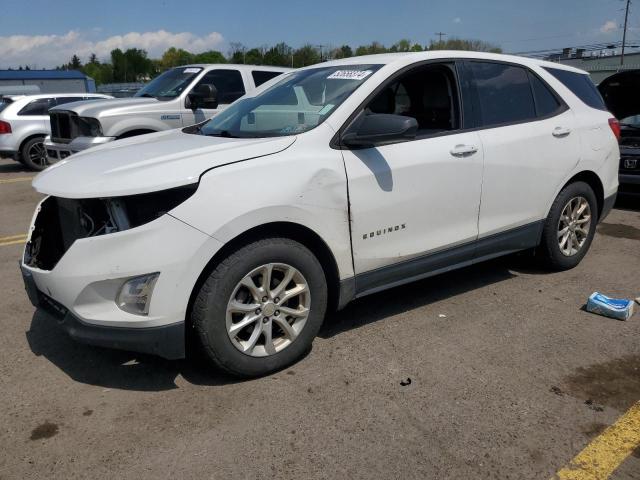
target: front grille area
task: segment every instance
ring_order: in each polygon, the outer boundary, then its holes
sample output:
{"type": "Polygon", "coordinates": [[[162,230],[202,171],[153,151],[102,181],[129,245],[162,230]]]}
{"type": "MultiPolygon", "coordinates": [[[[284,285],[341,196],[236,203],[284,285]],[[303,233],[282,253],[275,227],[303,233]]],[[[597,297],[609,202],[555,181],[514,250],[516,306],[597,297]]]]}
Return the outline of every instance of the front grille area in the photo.
{"type": "Polygon", "coordinates": [[[58,112],[50,112],[51,136],[52,140],[57,143],[68,143],[78,135],[72,136],[72,117],[77,117],[69,112],[58,111],[58,112]]]}
{"type": "Polygon", "coordinates": [[[83,199],[69,199],[57,197],[49,197],[41,205],[34,224],[30,239],[25,248],[24,261],[25,265],[44,270],[52,270],[76,240],[104,235],[137,227],[153,221],[171,210],[195,193],[198,184],[192,184],[157,192],[119,197],[83,199]]]}

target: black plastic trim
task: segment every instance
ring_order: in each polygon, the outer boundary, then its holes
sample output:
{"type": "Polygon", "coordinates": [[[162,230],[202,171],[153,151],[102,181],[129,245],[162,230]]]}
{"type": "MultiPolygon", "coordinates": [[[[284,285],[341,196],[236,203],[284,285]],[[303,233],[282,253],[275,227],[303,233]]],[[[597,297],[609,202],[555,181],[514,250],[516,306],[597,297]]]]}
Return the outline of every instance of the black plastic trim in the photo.
{"type": "MultiPolygon", "coordinates": [[[[613,208],[616,201],[617,195],[618,194],[614,194],[604,199],[602,211],[598,220],[600,222],[606,218],[613,208]]],[[[639,179],[638,183],[640,183],[640,177],[639,175],[639,179]]]]}
{"type": "Polygon", "coordinates": [[[67,308],[38,290],[32,275],[30,271],[21,265],[21,269],[27,293],[32,304],[56,321],[57,325],[76,341],[90,345],[156,355],[166,359],[173,360],[185,358],[185,323],[181,322],[164,326],[143,328],[108,327],[88,324],[82,321],[71,313],[67,308]]]}
{"type": "Polygon", "coordinates": [[[542,220],[519,227],[437,252],[424,255],[412,259],[359,274],[355,276],[355,298],[442,273],[467,266],[500,256],[535,247],[540,243],[544,221],[542,220]]]}

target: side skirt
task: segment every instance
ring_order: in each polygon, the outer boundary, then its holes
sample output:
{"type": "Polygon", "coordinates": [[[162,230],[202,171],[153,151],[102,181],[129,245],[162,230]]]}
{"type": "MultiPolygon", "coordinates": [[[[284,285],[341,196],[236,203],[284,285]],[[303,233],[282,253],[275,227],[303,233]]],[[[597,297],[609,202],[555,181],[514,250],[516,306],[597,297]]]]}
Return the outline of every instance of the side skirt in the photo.
{"type": "Polygon", "coordinates": [[[479,240],[434,253],[424,255],[405,261],[359,274],[352,278],[341,281],[339,308],[343,308],[351,300],[397,286],[475,264],[487,260],[538,246],[540,242],[544,223],[544,219],[520,227],[479,239],[479,240]]]}

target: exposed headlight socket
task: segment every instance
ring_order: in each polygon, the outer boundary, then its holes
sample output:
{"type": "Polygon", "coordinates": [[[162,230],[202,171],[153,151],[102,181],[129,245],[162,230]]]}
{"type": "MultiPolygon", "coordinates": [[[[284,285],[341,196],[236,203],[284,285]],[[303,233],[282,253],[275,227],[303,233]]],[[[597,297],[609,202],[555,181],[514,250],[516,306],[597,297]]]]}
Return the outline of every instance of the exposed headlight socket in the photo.
{"type": "Polygon", "coordinates": [[[119,308],[124,311],[132,314],[145,316],[148,315],[151,297],[160,272],[149,274],[133,277],[124,282],[117,296],[116,303],[119,308]]]}

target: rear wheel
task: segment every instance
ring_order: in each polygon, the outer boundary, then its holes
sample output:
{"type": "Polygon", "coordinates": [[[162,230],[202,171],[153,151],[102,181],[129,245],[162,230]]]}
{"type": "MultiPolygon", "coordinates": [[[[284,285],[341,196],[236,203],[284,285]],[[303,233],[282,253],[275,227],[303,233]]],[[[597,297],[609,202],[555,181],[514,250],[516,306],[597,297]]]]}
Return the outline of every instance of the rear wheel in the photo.
{"type": "Polygon", "coordinates": [[[300,243],[284,238],[271,238],[254,242],[239,249],[219,263],[201,287],[193,307],[192,320],[205,353],[216,367],[234,375],[248,377],[264,375],[281,369],[295,362],[308,350],[322,323],[327,306],[327,287],[323,269],[314,254],[300,243]]]}
{"type": "Polygon", "coordinates": [[[24,165],[33,170],[41,171],[48,167],[49,165],[46,155],[46,151],[44,145],[44,137],[35,137],[28,140],[22,147],[20,160],[24,165]]]}
{"type": "Polygon", "coordinates": [[[541,251],[548,265],[552,268],[558,270],[564,270],[572,268],[578,265],[589,249],[595,233],[598,217],[597,201],[592,188],[584,182],[575,182],[565,187],[559,194],[552,206],[544,227],[541,245],[541,251]]]}

